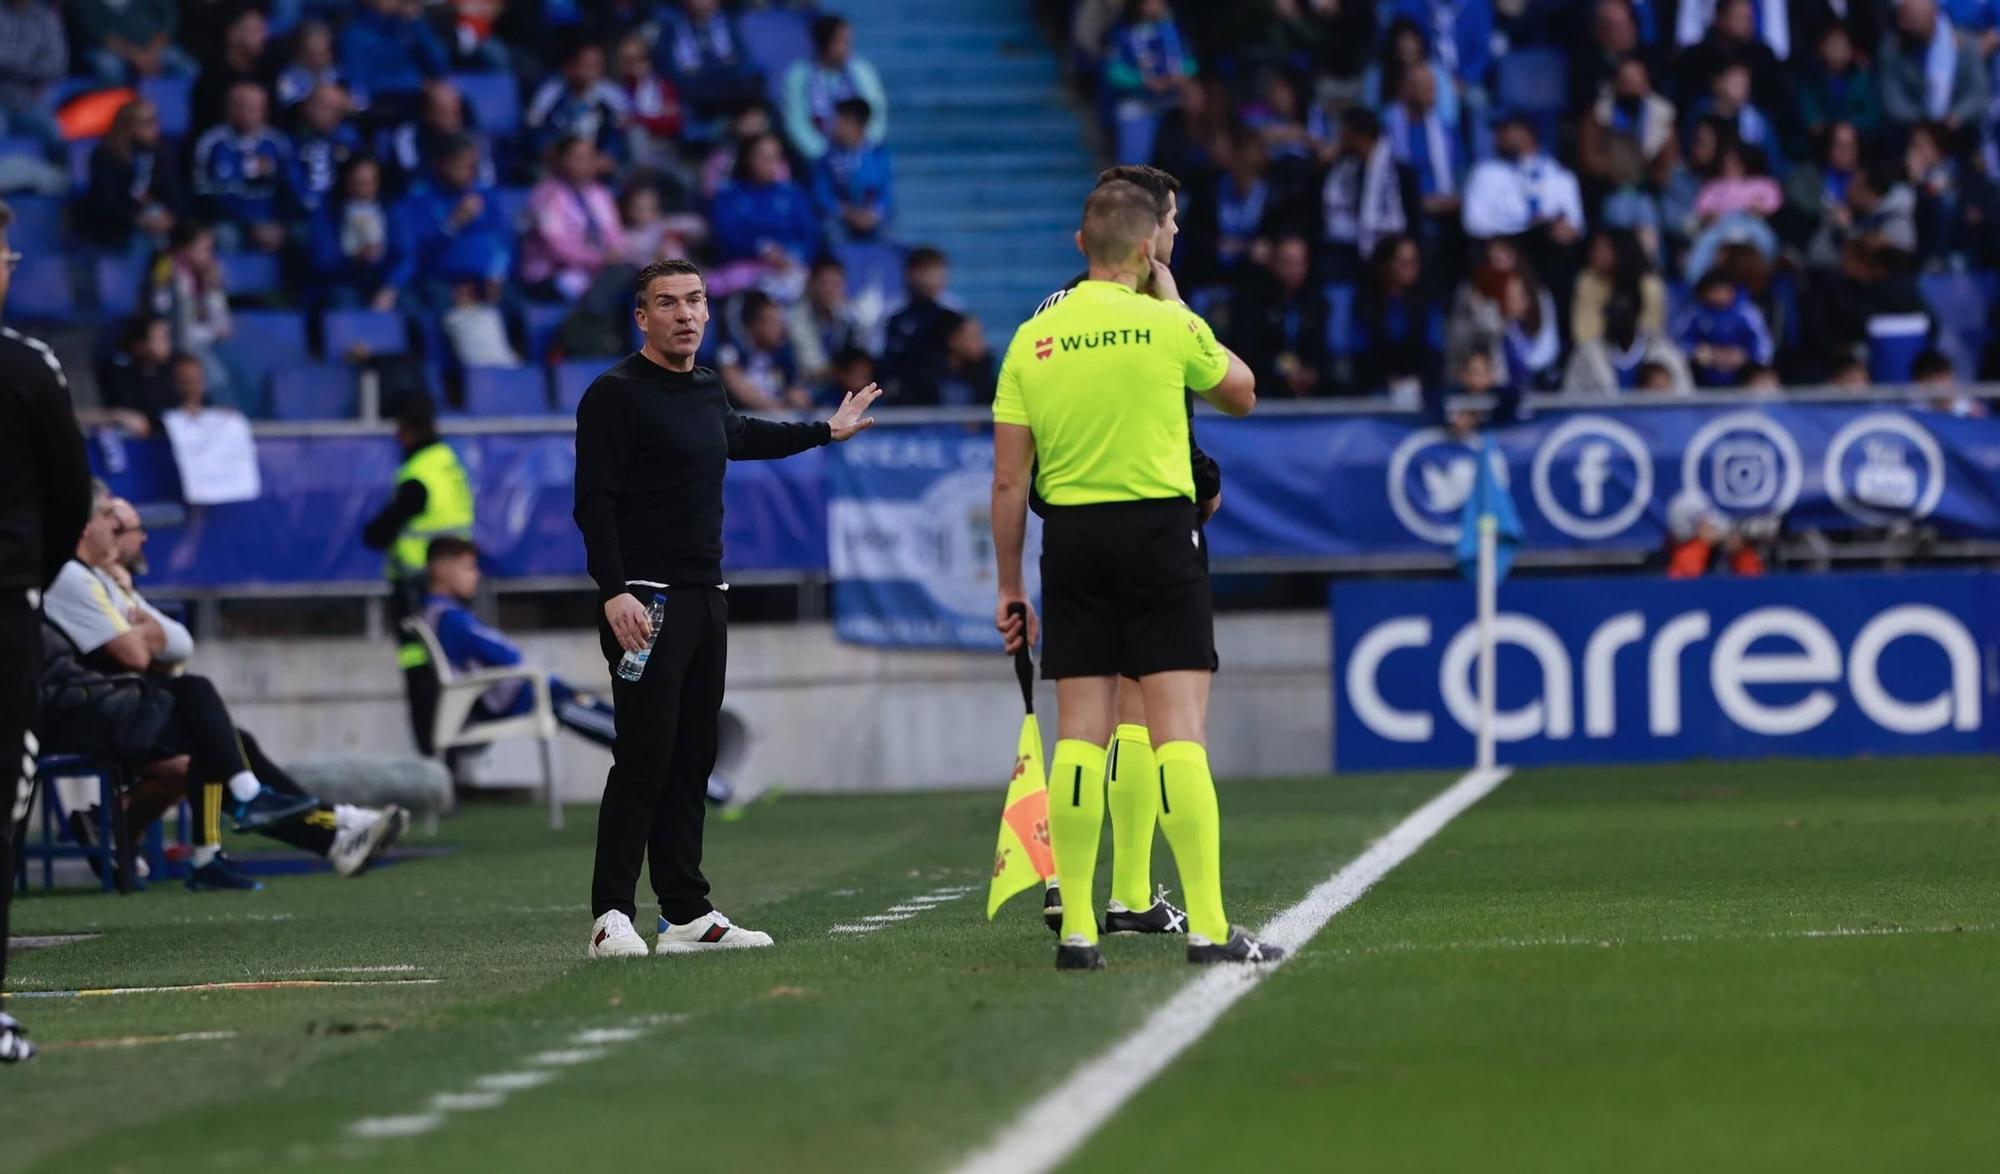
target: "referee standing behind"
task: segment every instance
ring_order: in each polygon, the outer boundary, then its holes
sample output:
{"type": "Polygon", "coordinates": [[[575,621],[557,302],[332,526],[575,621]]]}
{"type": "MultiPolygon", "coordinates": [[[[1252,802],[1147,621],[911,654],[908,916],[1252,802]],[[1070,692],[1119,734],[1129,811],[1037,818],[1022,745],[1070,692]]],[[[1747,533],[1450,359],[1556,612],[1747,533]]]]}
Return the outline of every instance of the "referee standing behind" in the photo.
{"type": "Polygon", "coordinates": [[[710,313],[704,279],[693,263],[671,259],[646,266],[636,279],[635,316],[646,344],[593,381],[577,408],[575,514],[603,607],[599,643],[613,676],[616,728],[612,766],[601,803],[592,891],[591,957],[632,957],[649,952],[632,925],[639,865],[649,854],[652,883],[660,908],[656,954],[771,946],[770,935],[734,925],[710,903],[701,865],[706,784],[714,765],[726,667],[726,584],[721,580],[723,484],[727,461],[783,458],[833,441],[843,441],[874,424],[864,413],[881,393],[872,385],[847,395],[829,420],[819,423],[779,423],[741,416],[731,408],[717,374],[694,363],[710,313]],[[625,653],[646,648],[653,646],[639,681],[626,681],[614,671],[625,653]],[[657,594],[665,599],[661,628],[650,632],[647,602],[657,594]]]}
{"type": "MultiPolygon", "coordinates": [[[[7,819],[0,826],[0,991],[4,990],[7,918],[14,876],[13,852],[17,830],[28,811],[39,748],[35,733],[39,712],[38,680],[42,663],[39,620],[40,594],[69,557],[90,513],[90,474],[62,369],[49,346],[0,326],[0,811],[7,819]]],[[[0,1063],[23,1062],[36,1054],[17,1023],[0,1008],[0,1063]]],[[[0,203],[0,307],[4,304],[11,275],[20,258],[7,243],[12,211],[0,203]]]]}
{"type": "Polygon", "coordinates": [[[1219,344],[1205,322],[1174,299],[1155,250],[1159,202],[1140,186],[1123,180],[1102,184],[1088,197],[1077,242],[1088,262],[1088,279],[1019,329],[1005,357],[994,404],[995,456],[992,515],[1000,594],[995,620],[1011,652],[1037,639],[1038,619],[1024,592],[1022,557],[1030,479],[1045,505],[1041,580],[1048,625],[1042,672],[1058,684],[1058,741],[1050,765],[1050,824],[1057,871],[1065,889],[1058,969],[1100,969],[1094,879],[1105,806],[1106,745],[1116,724],[1119,676],[1137,679],[1155,746],[1162,826],[1174,855],[1188,903],[1190,962],[1261,962],[1282,955],[1228,924],[1221,897],[1219,816],[1205,749],[1207,700],[1215,661],[1212,606],[1190,461],[1185,391],[1193,390],[1230,415],[1246,415],[1255,404],[1254,379],[1246,364],[1219,344]]]}

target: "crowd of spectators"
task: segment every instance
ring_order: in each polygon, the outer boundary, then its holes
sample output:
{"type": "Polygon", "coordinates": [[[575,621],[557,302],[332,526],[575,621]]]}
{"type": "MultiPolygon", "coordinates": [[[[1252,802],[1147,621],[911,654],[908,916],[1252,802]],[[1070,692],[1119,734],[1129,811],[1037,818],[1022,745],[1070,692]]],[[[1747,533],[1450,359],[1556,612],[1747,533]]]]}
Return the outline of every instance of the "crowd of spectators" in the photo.
{"type": "Polygon", "coordinates": [[[1074,68],[1124,161],[1155,163],[1183,179],[1181,282],[1228,340],[1256,358],[1266,395],[1385,395],[1414,404],[1423,392],[1490,381],[1504,391],[1673,392],[1858,381],[1903,382],[1943,361],[1963,379],[1992,373],[1983,327],[1952,329],[1925,299],[1927,281],[1991,295],[2000,207],[2000,2],[1980,0],[1256,0],[1230,5],[1169,4],[1166,0],[1080,0],[1067,6],[1074,68]]]}
{"type": "Polygon", "coordinates": [[[687,255],[705,263],[718,302],[713,355],[743,407],[810,406],[879,371],[894,400],[911,404],[983,400],[992,394],[982,331],[967,325],[943,290],[949,266],[933,249],[910,252],[910,289],[850,302],[838,253],[846,246],[887,246],[900,256],[889,129],[893,101],[842,16],[802,7],[791,26],[810,37],[811,53],[766,76],[733,8],[715,0],[357,0],[182,0],[0,0],[0,187],[35,188],[74,155],[81,182],[67,192],[65,233],[86,252],[133,258],[143,275],[138,317],[106,327],[100,367],[108,403],[136,428],[178,399],[163,382],[169,361],[184,354],[202,366],[210,399],[259,411],[259,375],[236,360],[251,340],[231,338],[232,261],[263,256],[282,278],[256,296],[301,310],[310,324],[330,309],[394,312],[405,321],[420,377],[450,396],[462,371],[612,355],[631,348],[630,282],[640,266],[687,255]],[[170,134],[155,96],[165,84],[185,94],[186,126],[170,134]],[[479,100],[497,87],[515,103],[479,100]]]}

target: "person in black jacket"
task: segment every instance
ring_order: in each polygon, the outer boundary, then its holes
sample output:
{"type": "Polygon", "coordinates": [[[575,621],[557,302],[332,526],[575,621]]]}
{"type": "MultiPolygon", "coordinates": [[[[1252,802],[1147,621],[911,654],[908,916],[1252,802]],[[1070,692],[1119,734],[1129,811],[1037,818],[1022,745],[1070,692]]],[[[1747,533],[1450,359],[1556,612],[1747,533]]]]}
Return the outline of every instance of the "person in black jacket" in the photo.
{"type": "MultiPolygon", "coordinates": [[[[7,919],[14,873],[12,856],[17,827],[27,815],[39,745],[36,735],[41,648],[37,617],[41,593],[62,567],[89,515],[91,491],[86,455],[60,363],[47,345],[0,325],[0,807],[8,817],[0,827],[0,989],[4,989],[7,919]]],[[[0,1064],[31,1059],[36,1052],[12,1017],[0,1011],[0,1064]]],[[[12,210],[0,202],[0,310],[3,306],[17,257],[7,239],[12,210]]]]}
{"type": "Polygon", "coordinates": [[[162,242],[185,209],[185,187],[176,152],[161,141],[159,111],[149,102],[139,98],[119,108],[109,131],[90,155],[87,189],[76,204],[77,227],[96,244],[115,250],[129,249],[140,234],[162,242]]]}
{"type": "Polygon", "coordinates": [[[873,384],[849,394],[825,423],[781,423],[745,417],[732,410],[717,373],[694,363],[710,313],[705,281],[693,263],[670,259],[649,265],[637,276],[635,317],[646,344],[593,381],[577,407],[575,514],[603,607],[599,646],[611,671],[617,734],[599,816],[588,953],[592,958],[643,955],[648,950],[631,923],[639,866],[650,853],[651,877],[659,908],[659,955],[772,945],[770,935],[735,926],[711,904],[701,866],[705,789],[715,762],[726,664],[726,585],[721,578],[724,475],[728,461],[777,459],[851,437],[874,424],[865,413],[881,393],[873,384]],[[646,600],[658,601],[664,612],[655,629],[646,600]]]}

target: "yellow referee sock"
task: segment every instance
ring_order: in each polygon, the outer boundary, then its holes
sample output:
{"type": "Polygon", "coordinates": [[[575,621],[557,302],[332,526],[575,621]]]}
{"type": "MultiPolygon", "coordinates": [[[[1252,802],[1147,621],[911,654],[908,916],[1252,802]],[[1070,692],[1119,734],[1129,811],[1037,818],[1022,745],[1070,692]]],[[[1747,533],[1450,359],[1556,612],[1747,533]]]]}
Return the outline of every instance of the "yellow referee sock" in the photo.
{"type": "Polygon", "coordinates": [[[1161,745],[1156,752],[1160,807],[1159,823],[1174,854],[1188,908],[1190,932],[1220,943],[1228,939],[1229,925],[1223,906],[1220,878],[1219,809],[1205,747],[1196,742],[1180,741],[1161,745]]]}
{"type": "Polygon", "coordinates": [[[1106,804],[1109,810],[1113,842],[1111,898],[1133,912],[1151,908],[1153,896],[1150,863],[1159,806],[1154,753],[1146,726],[1120,723],[1113,738],[1109,760],[1106,804]]]}
{"type": "Polygon", "coordinates": [[[1068,738],[1057,743],[1050,765],[1049,784],[1050,829],[1057,873],[1062,882],[1063,900],[1062,936],[1078,935],[1094,944],[1100,936],[1093,898],[1095,873],[1105,806],[1105,751],[1100,745],[1068,738]]]}

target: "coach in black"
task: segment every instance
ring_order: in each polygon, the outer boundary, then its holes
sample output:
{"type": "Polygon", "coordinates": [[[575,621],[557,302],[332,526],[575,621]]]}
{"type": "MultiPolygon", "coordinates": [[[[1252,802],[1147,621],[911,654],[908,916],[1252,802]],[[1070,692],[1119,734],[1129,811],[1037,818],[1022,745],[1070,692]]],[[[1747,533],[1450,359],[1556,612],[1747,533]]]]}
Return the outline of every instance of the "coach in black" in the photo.
{"type": "MultiPolygon", "coordinates": [[[[65,378],[52,350],[43,343],[0,326],[0,813],[7,818],[0,825],[0,985],[3,989],[8,908],[14,873],[12,854],[17,827],[27,814],[38,748],[34,731],[39,711],[38,677],[40,667],[39,596],[68,558],[89,516],[90,479],[81,435],[76,425],[65,378]]],[[[30,1059],[36,1052],[13,1019],[0,1009],[0,1064],[30,1059]]],[[[11,251],[7,231],[12,211],[0,203],[0,307],[19,256],[11,251]]]]}
{"type": "Polygon", "coordinates": [[[614,760],[600,807],[589,948],[590,957],[642,956],[648,949],[631,924],[640,862],[650,853],[652,883],[659,902],[659,955],[771,945],[769,935],[734,925],[711,905],[701,868],[705,790],[715,760],[726,663],[726,585],[721,578],[723,483],[727,460],[778,459],[857,434],[874,423],[865,413],[880,393],[873,385],[849,394],[829,420],[819,423],[780,423],[741,416],[731,409],[717,374],[693,363],[710,315],[704,280],[694,264],[669,260],[645,267],[637,280],[635,316],[646,344],[592,382],[578,407],[575,515],[604,608],[599,641],[612,673],[617,715],[614,760]],[[614,672],[624,653],[645,648],[655,638],[641,679],[627,682],[614,672]],[[657,635],[649,632],[647,600],[664,596],[664,615],[657,635]]]}

